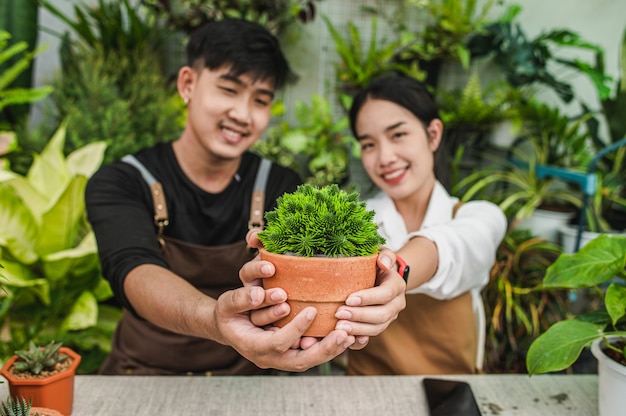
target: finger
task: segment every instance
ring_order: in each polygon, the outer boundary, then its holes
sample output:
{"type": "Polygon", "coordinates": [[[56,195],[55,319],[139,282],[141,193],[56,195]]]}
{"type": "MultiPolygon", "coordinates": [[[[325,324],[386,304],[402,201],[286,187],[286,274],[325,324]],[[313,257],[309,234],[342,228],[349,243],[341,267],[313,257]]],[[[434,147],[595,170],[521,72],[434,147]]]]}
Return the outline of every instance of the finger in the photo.
{"type": "Polygon", "coordinates": [[[348,348],[353,345],[355,341],[355,337],[349,335],[342,331],[332,331],[329,335],[319,341],[315,342],[306,349],[291,350],[282,356],[284,365],[280,369],[291,371],[301,372],[325,362],[328,362],[342,353],[348,348]]]}
{"type": "Polygon", "coordinates": [[[395,252],[384,247],[380,249],[379,254],[377,260],[377,266],[383,270],[386,271],[391,269],[396,260],[395,252]]]}
{"type": "Polygon", "coordinates": [[[287,316],[290,311],[289,305],[285,302],[265,308],[254,311],[251,312],[250,318],[252,323],[257,326],[262,327],[269,325],[274,323],[280,319],[287,316]]]}
{"type": "Polygon", "coordinates": [[[398,274],[396,270],[391,270],[387,271],[379,271],[378,285],[374,287],[355,292],[349,295],[345,303],[349,306],[354,306],[381,305],[389,302],[396,297],[405,296],[406,285],[403,278],[398,274]]]}
{"type": "Polygon", "coordinates": [[[273,276],[275,272],[275,266],[270,262],[261,260],[257,258],[257,259],[250,261],[243,265],[239,272],[239,277],[244,286],[249,286],[253,285],[258,286],[262,286],[262,282],[261,279],[273,276]]]}
{"type": "Polygon", "coordinates": [[[217,308],[221,314],[227,315],[238,314],[259,308],[265,300],[265,292],[261,287],[255,286],[249,286],[227,291],[220,295],[217,302],[217,308]]]}
{"type": "Polygon", "coordinates": [[[302,337],[300,341],[300,348],[304,349],[308,349],[312,346],[317,343],[321,340],[320,338],[312,337],[302,337]]]}
{"type": "Polygon", "coordinates": [[[348,348],[352,350],[359,350],[364,348],[369,342],[369,337],[367,336],[355,336],[356,340],[354,344],[348,348]]]}
{"type": "Polygon", "coordinates": [[[250,230],[249,230],[246,236],[246,241],[248,245],[249,246],[253,248],[262,248],[263,246],[257,236],[261,231],[260,229],[254,228],[250,230]]]}

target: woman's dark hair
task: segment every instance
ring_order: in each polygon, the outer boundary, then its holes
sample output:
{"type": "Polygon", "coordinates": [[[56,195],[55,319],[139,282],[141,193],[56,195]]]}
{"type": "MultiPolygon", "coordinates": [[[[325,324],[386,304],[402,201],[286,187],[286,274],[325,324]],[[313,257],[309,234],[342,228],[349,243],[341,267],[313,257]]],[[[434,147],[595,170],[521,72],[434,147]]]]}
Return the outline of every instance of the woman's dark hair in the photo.
{"type": "MultiPolygon", "coordinates": [[[[358,137],[355,125],[357,117],[361,109],[368,99],[376,99],[388,101],[398,105],[408,110],[423,123],[425,130],[432,120],[440,118],[439,109],[434,97],[428,90],[426,85],[415,79],[404,75],[388,75],[373,80],[369,85],[357,93],[353,100],[349,113],[350,126],[354,137],[358,137]]],[[[450,186],[450,174],[444,145],[442,141],[434,154],[434,169],[436,178],[449,190],[450,186]]]]}
{"type": "Polygon", "coordinates": [[[249,74],[255,80],[273,80],[275,88],[280,89],[288,82],[295,81],[296,77],[292,71],[277,39],[269,31],[259,24],[250,21],[239,19],[225,19],[221,20],[208,22],[193,32],[187,45],[187,64],[192,67],[201,68],[205,67],[211,70],[215,70],[230,65],[230,73],[235,76],[249,74]]]}

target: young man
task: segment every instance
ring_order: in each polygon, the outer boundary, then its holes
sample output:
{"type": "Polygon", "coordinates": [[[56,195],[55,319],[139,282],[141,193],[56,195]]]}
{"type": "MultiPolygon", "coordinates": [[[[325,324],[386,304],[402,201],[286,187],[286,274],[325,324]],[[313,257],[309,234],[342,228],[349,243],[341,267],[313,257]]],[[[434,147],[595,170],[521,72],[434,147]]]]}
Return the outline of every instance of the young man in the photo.
{"type": "Polygon", "coordinates": [[[102,268],[125,312],[113,339],[112,352],[99,371],[103,374],[262,374],[273,368],[291,371],[303,371],[333,358],[348,348],[363,348],[370,336],[382,332],[404,306],[404,283],[395,271],[387,271],[396,259],[392,252],[384,250],[379,257],[379,285],[375,288],[353,294],[339,313],[340,321],[335,332],[321,340],[300,337],[316,314],[314,309],[303,311],[295,321],[281,329],[264,328],[290,312],[283,289],[262,290],[259,279],[274,273],[271,263],[253,260],[249,245],[258,248],[259,243],[252,233],[246,238],[249,227],[262,222],[262,213],[273,208],[277,197],[296,188],[301,179],[294,172],[276,165],[266,168],[260,157],[247,151],[267,128],[274,93],[292,76],[289,66],[275,38],[258,24],[239,20],[224,20],[205,25],[192,35],[187,48],[188,64],[179,71],[177,88],[188,109],[187,124],[181,136],[172,143],[160,144],[102,168],[90,179],[86,193],[88,216],[97,238],[102,268]]]}

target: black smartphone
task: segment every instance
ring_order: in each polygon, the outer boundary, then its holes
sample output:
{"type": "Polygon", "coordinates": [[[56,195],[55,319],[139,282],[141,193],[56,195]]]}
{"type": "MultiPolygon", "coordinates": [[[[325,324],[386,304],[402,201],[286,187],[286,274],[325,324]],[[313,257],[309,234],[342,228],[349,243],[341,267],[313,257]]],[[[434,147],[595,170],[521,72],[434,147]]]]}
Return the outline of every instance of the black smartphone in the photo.
{"type": "Polygon", "coordinates": [[[448,380],[431,378],[423,378],[423,384],[428,402],[429,412],[430,416],[482,416],[469,384],[465,382],[461,381],[448,380]]]}

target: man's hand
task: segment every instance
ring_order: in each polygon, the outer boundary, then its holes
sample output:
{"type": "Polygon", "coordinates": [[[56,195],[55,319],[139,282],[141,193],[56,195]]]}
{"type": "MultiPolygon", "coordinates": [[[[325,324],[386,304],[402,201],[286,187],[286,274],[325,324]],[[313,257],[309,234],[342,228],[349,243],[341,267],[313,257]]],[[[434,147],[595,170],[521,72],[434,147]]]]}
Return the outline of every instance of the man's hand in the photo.
{"type": "MultiPolygon", "coordinates": [[[[342,330],[336,330],[321,340],[300,337],[310,325],[317,312],[314,308],[307,308],[295,317],[293,321],[282,328],[273,327],[265,329],[254,324],[251,320],[251,313],[260,309],[270,310],[281,307],[281,301],[272,300],[270,291],[266,291],[261,287],[249,285],[242,288],[226,292],[218,298],[214,318],[223,343],[232,346],[242,355],[261,368],[273,368],[286,371],[301,372],[330,360],[339,355],[355,342],[355,337],[342,330]],[[301,339],[308,341],[301,347],[301,339]]],[[[246,268],[251,263],[260,263],[254,260],[242,268],[244,276],[259,264],[246,268]]]]}

